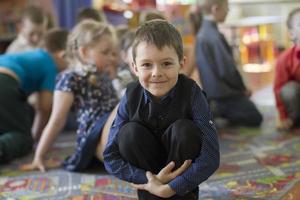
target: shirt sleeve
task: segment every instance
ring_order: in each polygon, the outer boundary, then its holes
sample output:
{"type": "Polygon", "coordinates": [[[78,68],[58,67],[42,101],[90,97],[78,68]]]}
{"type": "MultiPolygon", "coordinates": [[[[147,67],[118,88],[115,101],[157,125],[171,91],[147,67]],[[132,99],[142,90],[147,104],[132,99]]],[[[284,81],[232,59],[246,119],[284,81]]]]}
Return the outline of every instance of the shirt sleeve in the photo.
{"type": "Polygon", "coordinates": [[[195,84],[193,88],[194,96],[191,103],[192,107],[192,111],[193,121],[202,131],[198,133],[202,135],[202,144],[201,151],[199,155],[187,170],[182,174],[169,182],[169,186],[179,195],[183,195],[191,191],[197,187],[201,183],[206,180],[218,169],[220,162],[219,143],[218,138],[217,131],[213,122],[211,113],[205,96],[201,89],[197,86],[195,84]]]}
{"type": "Polygon", "coordinates": [[[54,90],[55,86],[55,81],[57,73],[56,69],[55,67],[45,66],[46,69],[49,69],[44,72],[45,74],[43,81],[41,84],[41,85],[40,89],[43,90],[48,90],[52,92],[54,90]]]}
{"type": "Polygon", "coordinates": [[[103,154],[104,158],[104,164],[107,171],[117,177],[123,180],[134,183],[138,184],[142,184],[147,183],[146,173],[145,170],[140,169],[133,166],[128,162],[123,159],[120,153],[117,140],[120,128],[124,125],[129,121],[128,113],[126,108],[127,100],[126,95],[124,95],[121,100],[115,119],[112,126],[110,130],[108,141],[103,154]]]}
{"type": "Polygon", "coordinates": [[[76,91],[78,83],[77,84],[76,79],[72,73],[64,72],[62,72],[57,76],[56,81],[55,90],[58,90],[66,92],[72,92],[76,91]]]}
{"type": "MultiPolygon", "coordinates": [[[[245,90],[245,86],[241,76],[237,68],[236,63],[231,52],[225,47],[227,45],[222,42],[222,40],[217,40],[216,42],[212,44],[212,46],[214,54],[216,71],[217,71],[219,77],[231,87],[240,90],[245,90]]],[[[228,45],[227,43],[228,48],[232,48],[228,45]]],[[[228,41],[223,41],[226,42],[228,41]]]]}
{"type": "Polygon", "coordinates": [[[285,107],[283,103],[280,98],[280,95],[279,95],[283,85],[284,85],[290,80],[288,71],[289,67],[289,63],[288,61],[289,55],[287,54],[285,54],[278,58],[278,59],[276,63],[275,74],[274,88],[274,92],[275,96],[276,104],[280,117],[281,120],[283,120],[287,118],[287,112],[285,107]]]}

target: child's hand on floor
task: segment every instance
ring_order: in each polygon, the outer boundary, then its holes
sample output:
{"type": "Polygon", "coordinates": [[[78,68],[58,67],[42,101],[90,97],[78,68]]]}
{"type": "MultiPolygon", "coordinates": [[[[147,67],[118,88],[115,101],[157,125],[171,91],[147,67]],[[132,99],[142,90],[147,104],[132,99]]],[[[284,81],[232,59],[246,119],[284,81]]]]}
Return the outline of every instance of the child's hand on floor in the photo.
{"type": "Polygon", "coordinates": [[[277,129],[281,131],[287,131],[291,130],[291,129],[293,125],[293,121],[289,118],[286,119],[282,121],[281,122],[279,126],[277,126],[277,129]]]}
{"type": "Polygon", "coordinates": [[[46,171],[45,168],[45,163],[44,165],[43,159],[34,159],[32,163],[23,165],[21,166],[21,170],[28,171],[36,170],[37,169],[41,171],[41,172],[45,172],[46,171]]]}

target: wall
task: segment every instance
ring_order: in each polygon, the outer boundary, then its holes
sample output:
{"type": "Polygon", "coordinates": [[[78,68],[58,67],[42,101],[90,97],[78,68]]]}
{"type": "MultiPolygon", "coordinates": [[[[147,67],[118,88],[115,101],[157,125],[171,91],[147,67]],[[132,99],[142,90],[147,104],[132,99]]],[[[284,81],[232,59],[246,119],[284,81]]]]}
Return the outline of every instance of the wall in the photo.
{"type": "Polygon", "coordinates": [[[300,1],[298,0],[242,0],[244,1],[238,0],[230,0],[230,11],[228,16],[227,21],[235,20],[239,18],[249,17],[256,16],[280,16],[281,21],[273,25],[273,33],[274,41],[276,41],[278,45],[282,45],[288,47],[290,43],[286,26],[286,20],[289,12],[293,9],[300,6],[300,1]]]}

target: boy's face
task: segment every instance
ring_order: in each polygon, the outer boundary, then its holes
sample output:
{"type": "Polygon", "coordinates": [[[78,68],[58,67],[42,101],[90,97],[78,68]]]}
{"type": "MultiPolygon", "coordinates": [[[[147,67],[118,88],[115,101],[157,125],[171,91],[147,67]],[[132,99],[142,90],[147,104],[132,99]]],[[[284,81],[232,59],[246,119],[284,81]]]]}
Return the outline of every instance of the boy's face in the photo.
{"type": "Polygon", "coordinates": [[[21,33],[29,43],[30,45],[34,46],[38,46],[46,29],[46,25],[44,24],[35,24],[28,19],[24,19],[22,23],[22,26],[21,33]]]}
{"type": "Polygon", "coordinates": [[[297,12],[293,17],[291,23],[291,28],[290,30],[291,38],[296,44],[300,44],[300,12],[297,12]]]}
{"type": "Polygon", "coordinates": [[[158,49],[154,44],[150,44],[145,42],[141,42],[136,49],[136,55],[135,62],[133,62],[133,68],[135,73],[138,77],[140,84],[148,91],[153,95],[155,99],[159,99],[169,92],[175,85],[177,83],[179,71],[183,65],[183,61],[179,62],[177,54],[174,48],[171,48],[165,45],[162,49],[158,49]]]}
{"type": "Polygon", "coordinates": [[[214,5],[212,9],[213,9],[212,13],[214,16],[216,22],[224,22],[228,13],[229,10],[228,5],[228,0],[225,0],[222,2],[214,5]]]}

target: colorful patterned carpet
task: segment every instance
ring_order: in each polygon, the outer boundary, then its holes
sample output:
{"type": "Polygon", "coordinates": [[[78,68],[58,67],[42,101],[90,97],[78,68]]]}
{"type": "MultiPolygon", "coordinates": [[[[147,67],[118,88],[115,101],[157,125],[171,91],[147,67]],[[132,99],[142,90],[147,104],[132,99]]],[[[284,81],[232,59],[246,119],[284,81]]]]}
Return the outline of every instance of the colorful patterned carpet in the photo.
{"type": "MultiPolygon", "coordinates": [[[[280,133],[275,128],[275,112],[274,108],[268,107],[262,107],[261,110],[264,114],[264,124],[260,129],[238,128],[226,130],[220,132],[221,149],[221,165],[218,171],[206,182],[200,185],[200,190],[199,199],[204,200],[242,200],[263,199],[274,200],[280,199],[285,200],[300,199],[299,193],[300,189],[300,131],[297,130],[290,133],[280,133]]],[[[104,170],[103,165],[95,163],[92,168],[83,173],[70,173],[58,168],[49,170],[45,173],[37,172],[26,172],[21,170],[20,166],[31,161],[33,155],[29,155],[8,165],[0,166],[0,199],[19,199],[23,200],[32,199],[56,199],[85,200],[89,199],[98,200],[129,200],[136,199],[136,192],[128,183],[123,182],[108,175],[104,170]]],[[[54,167],[58,165],[63,159],[73,151],[73,138],[75,137],[73,133],[67,133],[61,135],[52,150],[47,160],[47,165],[54,167]]]]}

